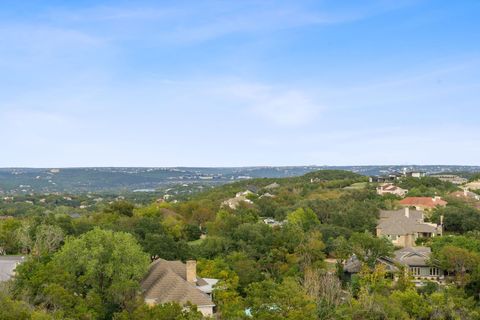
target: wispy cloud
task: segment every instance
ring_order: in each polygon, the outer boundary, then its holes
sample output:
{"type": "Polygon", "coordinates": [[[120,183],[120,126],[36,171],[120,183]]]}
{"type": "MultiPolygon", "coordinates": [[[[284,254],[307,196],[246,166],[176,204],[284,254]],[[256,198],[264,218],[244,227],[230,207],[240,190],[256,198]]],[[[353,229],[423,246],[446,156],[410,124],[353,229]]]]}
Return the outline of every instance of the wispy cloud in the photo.
{"type": "Polygon", "coordinates": [[[241,83],[226,87],[222,90],[233,100],[238,100],[242,102],[246,108],[253,116],[258,117],[272,124],[282,126],[296,126],[308,124],[315,120],[315,119],[324,108],[317,103],[306,93],[299,90],[256,84],[241,83]]]}
{"type": "Polygon", "coordinates": [[[46,25],[70,28],[102,36],[111,41],[148,37],[152,41],[171,44],[197,43],[219,38],[231,34],[242,34],[265,33],[311,25],[332,25],[353,22],[410,5],[414,1],[392,1],[370,0],[357,4],[353,3],[342,6],[342,10],[333,9],[329,6],[313,1],[282,2],[265,0],[248,0],[246,1],[205,1],[179,2],[155,4],[138,1],[129,4],[105,5],[95,5],[81,8],[71,7],[51,8],[43,12],[39,12],[35,20],[46,25]]]}

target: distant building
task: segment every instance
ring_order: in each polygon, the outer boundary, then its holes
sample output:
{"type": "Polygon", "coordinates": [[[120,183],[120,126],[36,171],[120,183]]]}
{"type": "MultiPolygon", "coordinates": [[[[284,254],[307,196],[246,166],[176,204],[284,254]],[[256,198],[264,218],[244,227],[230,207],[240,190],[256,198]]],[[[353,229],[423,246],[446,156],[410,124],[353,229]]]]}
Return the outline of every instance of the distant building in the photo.
{"type": "Polygon", "coordinates": [[[235,197],[226,200],[222,202],[221,207],[228,207],[232,209],[236,209],[241,203],[245,203],[250,205],[254,202],[247,198],[248,196],[252,195],[256,195],[256,191],[259,190],[254,186],[249,186],[245,191],[237,192],[235,196],[235,197]]]}
{"type": "Polygon", "coordinates": [[[476,193],[472,192],[465,188],[463,191],[457,191],[450,194],[453,197],[466,199],[464,200],[473,200],[480,201],[480,195],[476,193]]]}
{"type": "Polygon", "coordinates": [[[476,180],[478,181],[473,181],[466,184],[466,188],[467,187],[472,190],[479,190],[480,188],[480,180],[476,180]]]}
{"type": "Polygon", "coordinates": [[[403,172],[392,172],[379,176],[373,176],[369,177],[369,182],[374,183],[385,183],[394,182],[404,177],[409,177],[420,178],[426,176],[426,172],[420,171],[407,171],[405,168],[403,172]]]}
{"type": "Polygon", "coordinates": [[[480,195],[476,193],[469,191],[466,188],[462,191],[457,191],[450,194],[450,196],[458,199],[470,204],[478,209],[480,209],[480,195]]]}
{"type": "Polygon", "coordinates": [[[284,225],[285,223],[285,221],[278,221],[272,218],[265,218],[264,217],[263,222],[269,226],[274,227],[280,227],[284,225]]]}
{"type": "Polygon", "coordinates": [[[221,206],[224,207],[228,207],[232,209],[235,209],[239,207],[241,203],[252,204],[254,203],[249,199],[245,198],[247,197],[243,195],[240,195],[236,196],[236,197],[228,199],[223,202],[221,206]]]}
{"type": "Polygon", "coordinates": [[[422,211],[412,210],[408,207],[398,210],[381,210],[379,220],[376,229],[376,233],[378,237],[385,237],[391,241],[395,246],[404,247],[411,247],[415,246],[415,241],[419,238],[427,238],[437,236],[441,236],[443,229],[441,223],[440,225],[424,222],[424,214],[422,211]]]}
{"type": "Polygon", "coordinates": [[[268,193],[265,193],[260,196],[259,195],[259,199],[266,198],[275,198],[275,195],[273,195],[267,192],[268,193]]]}
{"type": "Polygon", "coordinates": [[[442,181],[448,182],[459,185],[466,183],[468,180],[459,176],[455,175],[447,174],[436,174],[430,176],[438,179],[442,181]]]}
{"type": "Polygon", "coordinates": [[[418,210],[429,210],[433,209],[437,207],[444,207],[449,203],[446,201],[441,199],[441,197],[436,196],[434,197],[407,197],[398,202],[400,203],[399,204],[403,206],[414,207],[418,210]]]}
{"type": "Polygon", "coordinates": [[[404,197],[408,191],[408,190],[398,187],[390,183],[386,183],[377,187],[376,192],[377,190],[377,194],[381,195],[388,194],[392,194],[400,197],[404,197]]]}
{"type": "Polygon", "coordinates": [[[418,178],[424,177],[426,176],[426,172],[420,171],[405,171],[404,174],[405,177],[409,177],[418,178]]]}
{"type": "Polygon", "coordinates": [[[236,193],[236,197],[246,196],[255,194],[255,193],[247,189],[247,190],[239,192],[236,193]]]}
{"type": "Polygon", "coordinates": [[[403,177],[403,174],[398,172],[393,172],[379,176],[370,176],[369,178],[369,182],[374,183],[385,183],[394,182],[398,180],[402,177],[403,177]]]}
{"type": "Polygon", "coordinates": [[[268,185],[263,188],[269,190],[275,189],[281,186],[276,182],[273,183],[268,185]]]}
{"type": "Polygon", "coordinates": [[[196,305],[198,309],[205,317],[213,317],[215,305],[211,296],[213,288],[218,281],[217,279],[203,278],[198,277],[196,271],[196,261],[192,260],[187,261],[186,264],[180,261],[169,261],[162,259],[158,259],[151,264],[148,274],[141,283],[144,299],[146,304],[151,305],[162,304],[170,302],[174,302],[183,305],[190,303],[196,305]]]}

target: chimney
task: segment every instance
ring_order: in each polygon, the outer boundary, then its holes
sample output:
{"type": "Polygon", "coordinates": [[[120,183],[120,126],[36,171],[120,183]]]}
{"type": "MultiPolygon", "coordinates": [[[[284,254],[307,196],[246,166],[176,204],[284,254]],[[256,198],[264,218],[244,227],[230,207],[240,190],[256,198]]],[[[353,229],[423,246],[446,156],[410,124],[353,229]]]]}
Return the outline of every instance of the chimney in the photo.
{"type": "Polygon", "coordinates": [[[409,207],[405,207],[405,217],[409,218],[410,216],[409,207]]]}
{"type": "Polygon", "coordinates": [[[197,280],[196,275],[196,260],[187,260],[186,265],[186,278],[187,282],[194,284],[196,284],[197,280]]]}

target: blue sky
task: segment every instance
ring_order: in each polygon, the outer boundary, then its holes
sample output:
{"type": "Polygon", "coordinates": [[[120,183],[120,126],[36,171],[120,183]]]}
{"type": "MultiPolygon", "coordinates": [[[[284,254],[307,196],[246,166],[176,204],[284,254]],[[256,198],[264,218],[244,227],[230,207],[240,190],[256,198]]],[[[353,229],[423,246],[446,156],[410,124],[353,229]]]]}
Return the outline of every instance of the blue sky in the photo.
{"type": "Polygon", "coordinates": [[[418,164],[480,164],[480,1],[401,0],[329,1],[272,1],[268,0],[206,1],[14,1],[4,0],[0,9],[0,166],[64,167],[69,166],[198,166],[418,164]]]}

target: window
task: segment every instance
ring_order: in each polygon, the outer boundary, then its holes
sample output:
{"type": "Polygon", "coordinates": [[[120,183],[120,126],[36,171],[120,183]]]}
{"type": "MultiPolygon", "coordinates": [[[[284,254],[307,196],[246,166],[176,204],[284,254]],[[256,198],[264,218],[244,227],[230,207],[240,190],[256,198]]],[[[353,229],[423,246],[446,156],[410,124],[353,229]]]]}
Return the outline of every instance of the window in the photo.
{"type": "Polygon", "coordinates": [[[438,268],[434,267],[431,267],[430,270],[430,275],[433,276],[437,276],[439,275],[439,271],[438,268]]]}
{"type": "Polygon", "coordinates": [[[420,268],[418,267],[412,267],[411,266],[410,271],[413,276],[419,276],[420,274],[420,268]]]}

